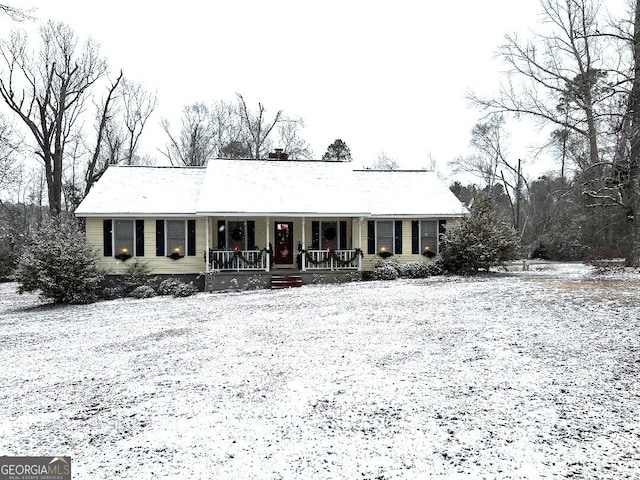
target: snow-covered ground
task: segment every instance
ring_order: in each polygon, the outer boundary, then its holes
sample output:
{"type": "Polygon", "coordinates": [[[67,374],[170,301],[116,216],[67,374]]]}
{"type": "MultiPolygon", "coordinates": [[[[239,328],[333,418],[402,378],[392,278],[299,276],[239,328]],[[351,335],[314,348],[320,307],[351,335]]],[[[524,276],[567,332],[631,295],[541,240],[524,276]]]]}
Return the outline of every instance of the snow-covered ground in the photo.
{"type": "Polygon", "coordinates": [[[43,304],[34,296],[16,296],[14,284],[0,284],[0,455],[71,455],[74,479],[126,478],[339,479],[442,478],[639,478],[640,469],[640,274],[593,276],[588,266],[543,264],[526,271],[467,278],[456,277],[304,287],[297,289],[197,295],[186,299],[161,298],[112,301],[83,306],[60,307],[43,304]]]}

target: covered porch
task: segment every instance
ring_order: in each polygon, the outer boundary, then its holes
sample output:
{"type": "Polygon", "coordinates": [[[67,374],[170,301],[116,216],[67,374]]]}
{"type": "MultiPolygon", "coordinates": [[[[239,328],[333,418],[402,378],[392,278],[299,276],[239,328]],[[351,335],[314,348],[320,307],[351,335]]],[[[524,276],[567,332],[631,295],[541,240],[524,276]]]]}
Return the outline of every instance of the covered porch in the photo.
{"type": "Polygon", "coordinates": [[[206,220],[206,236],[205,269],[206,273],[227,272],[276,272],[280,270],[303,272],[315,272],[324,271],[333,272],[344,271],[361,272],[363,255],[361,232],[362,218],[319,217],[295,216],[209,216],[206,220]]]}

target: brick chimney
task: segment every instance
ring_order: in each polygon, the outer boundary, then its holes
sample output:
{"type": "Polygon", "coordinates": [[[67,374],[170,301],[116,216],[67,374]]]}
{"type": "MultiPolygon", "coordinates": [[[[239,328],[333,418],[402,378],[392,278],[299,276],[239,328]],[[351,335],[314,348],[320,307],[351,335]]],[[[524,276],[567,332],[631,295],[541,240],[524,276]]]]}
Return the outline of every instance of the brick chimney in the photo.
{"type": "Polygon", "coordinates": [[[268,158],[272,160],[287,160],[288,158],[288,154],[284,152],[282,148],[274,148],[275,151],[268,154],[268,158]]]}

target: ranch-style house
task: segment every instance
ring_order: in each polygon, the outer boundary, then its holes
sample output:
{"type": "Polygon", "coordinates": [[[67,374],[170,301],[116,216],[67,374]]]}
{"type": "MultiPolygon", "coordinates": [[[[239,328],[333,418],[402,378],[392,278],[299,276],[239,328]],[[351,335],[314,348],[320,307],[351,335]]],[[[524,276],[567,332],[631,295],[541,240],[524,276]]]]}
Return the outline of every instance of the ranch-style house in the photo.
{"type": "Polygon", "coordinates": [[[427,261],[439,251],[441,237],[447,225],[466,214],[466,208],[431,170],[358,170],[346,162],[214,159],[204,167],[110,166],[76,210],[76,216],[86,218],[86,237],[101,253],[100,266],[113,276],[124,273],[129,262],[144,261],[153,275],[183,277],[194,280],[210,290],[256,286],[267,287],[286,282],[336,281],[359,278],[382,258],[392,257],[401,263],[418,260],[427,261]]]}

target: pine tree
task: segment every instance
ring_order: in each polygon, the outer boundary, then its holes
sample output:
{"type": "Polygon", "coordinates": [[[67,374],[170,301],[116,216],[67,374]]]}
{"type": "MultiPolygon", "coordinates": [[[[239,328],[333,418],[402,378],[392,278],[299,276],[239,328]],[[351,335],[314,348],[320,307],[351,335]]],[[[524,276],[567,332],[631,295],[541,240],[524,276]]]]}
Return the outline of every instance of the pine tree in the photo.
{"type": "Polygon", "coordinates": [[[45,224],[21,255],[15,277],[19,284],[18,293],[39,291],[41,296],[57,303],[74,304],[90,303],[97,299],[97,288],[104,277],[97,267],[98,258],[74,220],[61,216],[52,219],[45,224]]]}
{"type": "Polygon", "coordinates": [[[327,151],[323,154],[322,159],[324,161],[337,161],[348,162],[352,161],[351,153],[349,148],[344,141],[340,139],[336,139],[332,144],[328,146],[327,151]]]}
{"type": "Polygon", "coordinates": [[[450,228],[445,235],[442,256],[445,268],[449,271],[459,273],[468,273],[483,270],[488,271],[490,267],[497,266],[508,260],[516,258],[518,247],[518,235],[512,226],[499,218],[493,207],[490,196],[482,195],[476,199],[469,215],[450,228]]]}

